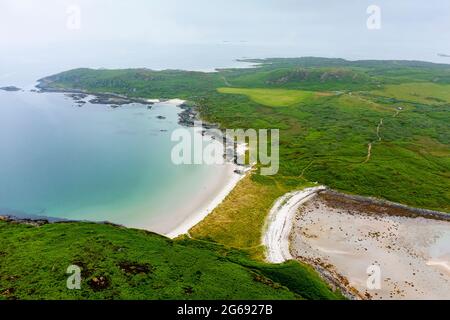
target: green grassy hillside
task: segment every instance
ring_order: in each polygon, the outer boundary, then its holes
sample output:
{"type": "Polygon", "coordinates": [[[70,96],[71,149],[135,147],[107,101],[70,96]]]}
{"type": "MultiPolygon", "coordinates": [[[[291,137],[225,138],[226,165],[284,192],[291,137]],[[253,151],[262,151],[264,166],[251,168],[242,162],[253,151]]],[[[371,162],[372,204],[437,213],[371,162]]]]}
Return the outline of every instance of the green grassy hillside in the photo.
{"type": "Polygon", "coordinates": [[[108,92],[122,94],[132,97],[165,98],[170,98],[174,97],[195,99],[198,93],[202,93],[209,90],[212,91],[217,87],[225,85],[217,73],[192,72],[176,70],[154,71],[146,69],[103,70],[82,69],[76,69],[46,78],[44,83],[51,82],[50,87],[57,89],[83,89],[92,92],[108,92]]]}
{"type": "Polygon", "coordinates": [[[88,223],[69,223],[49,224],[39,227],[0,221],[0,299],[262,299],[337,299],[342,297],[332,292],[318,277],[310,267],[293,262],[281,265],[271,265],[252,261],[242,252],[211,244],[187,239],[175,241],[151,233],[109,225],[88,223]],[[66,270],[69,265],[77,265],[82,268],[82,277],[81,290],[68,290],[66,286],[67,277],[66,270]]]}

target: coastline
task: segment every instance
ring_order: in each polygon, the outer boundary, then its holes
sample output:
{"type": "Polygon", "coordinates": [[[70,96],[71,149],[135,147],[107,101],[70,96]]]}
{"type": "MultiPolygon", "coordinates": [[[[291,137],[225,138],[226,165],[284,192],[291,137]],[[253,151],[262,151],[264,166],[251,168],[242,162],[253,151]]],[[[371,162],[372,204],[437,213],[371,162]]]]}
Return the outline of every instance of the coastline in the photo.
{"type": "MultiPolygon", "coordinates": [[[[189,214],[175,227],[170,231],[163,234],[172,239],[185,234],[189,235],[189,230],[202,221],[220,205],[242,179],[251,171],[251,167],[241,166],[233,162],[229,162],[225,161],[224,166],[226,172],[217,180],[212,184],[208,181],[208,191],[204,192],[200,195],[191,200],[191,202],[187,207],[191,207],[189,214]]],[[[192,126],[194,121],[202,121],[203,125],[202,132],[202,136],[208,136],[212,139],[227,139],[223,134],[219,138],[213,133],[208,132],[208,129],[217,128],[217,125],[203,122],[197,110],[193,107],[188,107],[185,100],[177,99],[172,99],[166,102],[173,104],[182,109],[182,111],[179,115],[179,124],[186,127],[192,126]]],[[[237,153],[239,154],[247,150],[246,144],[242,145],[235,145],[237,153]]],[[[230,147],[228,139],[226,143],[226,149],[230,147]]],[[[186,205],[183,206],[185,212],[186,205]]]]}
{"type": "MultiPolygon", "coordinates": [[[[185,234],[189,235],[189,230],[206,218],[221,203],[236,186],[248,173],[252,167],[241,166],[233,162],[226,162],[219,166],[224,166],[224,173],[219,178],[215,177],[215,182],[208,181],[208,191],[203,192],[201,195],[190,199],[190,204],[184,204],[179,215],[185,216],[185,218],[169,231],[163,234],[172,239],[185,234]]],[[[183,110],[179,113],[179,124],[185,127],[193,126],[193,121],[202,121],[203,125],[202,132],[202,136],[208,136],[212,139],[216,139],[227,138],[223,135],[219,138],[213,133],[208,132],[208,129],[214,128],[218,129],[217,125],[208,123],[203,121],[195,107],[188,107],[185,100],[176,98],[165,101],[183,110]]],[[[246,144],[242,145],[235,145],[238,154],[247,150],[246,144]]],[[[230,147],[228,140],[226,148],[230,147]]]]}
{"type": "MultiPolygon", "coordinates": [[[[222,165],[218,165],[216,169],[220,171],[217,175],[206,177],[206,180],[200,182],[204,191],[198,193],[198,195],[192,196],[179,205],[171,215],[170,219],[164,218],[152,218],[139,224],[131,225],[128,227],[148,230],[162,234],[170,238],[175,238],[183,234],[187,234],[189,230],[209,215],[228,195],[235,187],[246,175],[250,171],[251,167],[238,165],[232,161],[227,161],[222,165]]],[[[82,106],[85,100],[90,99],[90,103],[105,105],[110,105],[115,108],[132,103],[138,103],[146,105],[150,108],[157,103],[165,103],[176,107],[180,109],[178,123],[184,127],[191,127],[196,120],[201,121],[199,114],[195,107],[187,104],[185,100],[179,99],[162,99],[130,98],[124,95],[120,95],[109,93],[95,93],[74,89],[55,89],[47,86],[48,84],[41,81],[37,87],[40,93],[57,93],[64,94],[82,106]]],[[[218,129],[218,125],[203,122],[202,136],[208,136],[212,139],[221,139],[214,133],[209,134],[208,129],[218,129]]],[[[246,146],[236,145],[236,149],[238,153],[246,150],[246,146]]],[[[53,222],[51,218],[47,219],[49,223],[53,222]]],[[[227,149],[231,147],[227,142],[227,149]]]]}
{"type": "Polygon", "coordinates": [[[216,207],[220,205],[223,201],[242,179],[246,176],[250,169],[247,169],[246,174],[239,174],[234,172],[238,166],[233,164],[226,164],[228,171],[220,180],[214,191],[205,193],[200,196],[196,199],[191,199],[192,201],[191,205],[194,205],[195,209],[176,227],[164,235],[172,239],[185,234],[189,235],[189,230],[206,218],[209,214],[213,212],[216,207]]]}

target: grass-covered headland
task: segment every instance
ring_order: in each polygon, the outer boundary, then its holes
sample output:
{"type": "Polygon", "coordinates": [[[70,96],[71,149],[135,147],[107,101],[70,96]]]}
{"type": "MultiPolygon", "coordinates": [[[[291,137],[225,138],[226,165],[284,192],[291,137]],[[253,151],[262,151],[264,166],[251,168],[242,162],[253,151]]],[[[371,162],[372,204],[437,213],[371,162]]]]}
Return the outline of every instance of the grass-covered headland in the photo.
{"type": "Polygon", "coordinates": [[[59,223],[36,226],[0,221],[0,300],[5,299],[338,299],[341,295],[333,293],[310,267],[292,261],[281,265],[271,265],[251,260],[245,253],[209,243],[187,239],[174,241],[152,233],[105,224],[83,223],[59,223]],[[69,275],[65,272],[69,265],[78,265],[82,271],[81,290],[68,290],[66,284],[69,275]]]}

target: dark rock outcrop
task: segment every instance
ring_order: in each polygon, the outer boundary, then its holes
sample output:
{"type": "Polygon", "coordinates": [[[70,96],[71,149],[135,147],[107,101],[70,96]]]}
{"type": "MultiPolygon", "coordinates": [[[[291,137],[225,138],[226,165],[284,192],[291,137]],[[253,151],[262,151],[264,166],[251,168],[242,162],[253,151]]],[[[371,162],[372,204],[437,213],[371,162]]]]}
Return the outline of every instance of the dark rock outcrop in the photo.
{"type": "Polygon", "coordinates": [[[19,88],[14,86],[7,86],[5,87],[0,87],[0,90],[11,92],[12,92],[23,90],[19,88]]]}

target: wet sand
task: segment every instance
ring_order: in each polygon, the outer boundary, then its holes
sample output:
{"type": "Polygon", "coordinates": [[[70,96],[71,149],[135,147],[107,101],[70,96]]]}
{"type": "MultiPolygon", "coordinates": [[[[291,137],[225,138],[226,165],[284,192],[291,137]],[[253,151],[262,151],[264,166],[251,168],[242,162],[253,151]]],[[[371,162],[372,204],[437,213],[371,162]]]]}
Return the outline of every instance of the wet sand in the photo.
{"type": "Polygon", "coordinates": [[[414,212],[409,217],[403,210],[401,216],[396,208],[371,204],[360,204],[352,206],[340,200],[338,196],[325,192],[301,206],[294,221],[294,225],[291,235],[291,253],[294,258],[310,263],[334,275],[336,280],[352,290],[356,289],[364,299],[450,299],[450,221],[415,217],[414,212]],[[381,273],[379,290],[367,283],[369,277],[368,268],[374,265],[380,267],[381,273]]]}

